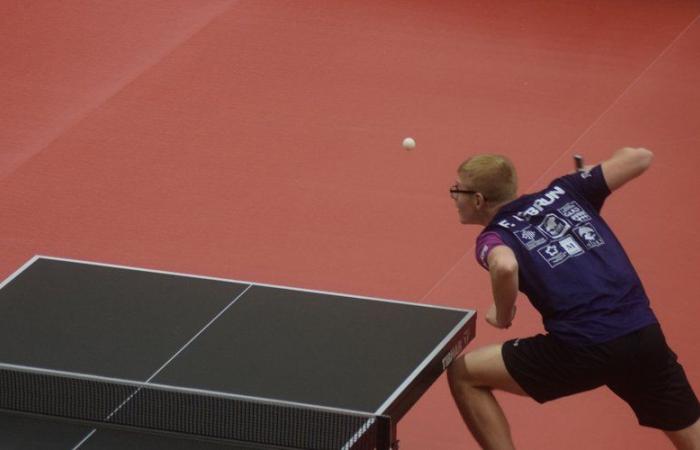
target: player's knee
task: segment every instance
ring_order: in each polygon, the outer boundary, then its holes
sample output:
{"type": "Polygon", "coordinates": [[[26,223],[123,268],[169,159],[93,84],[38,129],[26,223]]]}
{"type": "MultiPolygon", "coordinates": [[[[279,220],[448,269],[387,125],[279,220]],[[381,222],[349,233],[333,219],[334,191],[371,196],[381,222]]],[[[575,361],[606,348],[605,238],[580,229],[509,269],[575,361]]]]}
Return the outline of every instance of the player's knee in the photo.
{"type": "Polygon", "coordinates": [[[462,396],[463,388],[462,373],[463,375],[463,356],[460,356],[455,359],[447,369],[447,377],[450,390],[453,397],[458,400],[462,396]]]}
{"type": "Polygon", "coordinates": [[[453,383],[457,383],[466,388],[496,388],[511,391],[515,389],[508,383],[509,377],[505,372],[505,369],[501,354],[501,345],[493,345],[484,347],[466,353],[456,360],[451,367],[450,377],[453,383]]]}
{"type": "Polygon", "coordinates": [[[468,361],[467,354],[463,354],[456,358],[447,370],[448,379],[450,386],[454,389],[458,387],[468,387],[472,385],[474,381],[473,377],[467,367],[468,361]]]}

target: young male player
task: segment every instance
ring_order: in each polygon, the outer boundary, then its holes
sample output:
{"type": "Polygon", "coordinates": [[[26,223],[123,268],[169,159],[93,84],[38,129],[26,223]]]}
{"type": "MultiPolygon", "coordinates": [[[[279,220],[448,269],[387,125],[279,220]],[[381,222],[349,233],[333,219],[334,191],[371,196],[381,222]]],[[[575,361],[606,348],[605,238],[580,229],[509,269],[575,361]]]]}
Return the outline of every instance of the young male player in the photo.
{"type": "Polygon", "coordinates": [[[462,224],[477,224],[485,227],[477,239],[476,258],[490,274],[494,303],[486,315],[486,322],[498,328],[509,328],[514,317],[517,292],[522,291],[542,316],[547,333],[481,348],[460,357],[451,365],[448,374],[451,391],[466,425],[483,449],[514,449],[507,419],[492,393],[493,389],[529,396],[541,403],[605,385],[630,405],[642,425],[662,429],[678,449],[700,449],[700,405],[675,355],[669,348],[637,274],[616,237],[599,214],[608,195],[645,171],[651,163],[653,153],[643,148],[623,148],[598,165],[556,179],[544,190],[516,198],[517,181],[514,167],[505,157],[494,155],[473,156],[458,167],[458,181],[450,190],[462,224]]]}

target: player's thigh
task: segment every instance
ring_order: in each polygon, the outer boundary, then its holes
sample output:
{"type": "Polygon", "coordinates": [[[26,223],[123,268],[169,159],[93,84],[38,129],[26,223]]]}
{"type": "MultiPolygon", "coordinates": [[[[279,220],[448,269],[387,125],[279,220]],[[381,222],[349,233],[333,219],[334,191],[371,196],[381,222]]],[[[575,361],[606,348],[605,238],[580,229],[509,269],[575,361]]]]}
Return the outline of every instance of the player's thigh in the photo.
{"type": "Polygon", "coordinates": [[[493,344],[464,354],[457,358],[452,365],[448,374],[450,378],[450,383],[457,383],[461,382],[466,383],[473,387],[486,387],[501,390],[519,395],[527,395],[509,373],[504,362],[502,354],[502,344],[493,344]]]}

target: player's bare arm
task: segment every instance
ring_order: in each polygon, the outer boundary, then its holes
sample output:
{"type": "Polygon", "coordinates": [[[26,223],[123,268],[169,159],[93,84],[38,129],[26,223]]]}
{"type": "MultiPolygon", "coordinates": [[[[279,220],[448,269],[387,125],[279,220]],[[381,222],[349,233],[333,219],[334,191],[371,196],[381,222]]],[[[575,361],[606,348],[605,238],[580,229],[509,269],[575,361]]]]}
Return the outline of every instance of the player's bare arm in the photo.
{"type": "Polygon", "coordinates": [[[494,304],[490,311],[486,314],[486,319],[488,323],[498,328],[509,328],[515,315],[515,303],[518,291],[518,263],[512,250],[508,247],[504,245],[500,245],[492,249],[487,258],[494,300],[494,304]]]}
{"type": "Polygon", "coordinates": [[[610,190],[614,191],[646,171],[652,162],[653,154],[650,150],[643,148],[636,148],[626,147],[618,150],[607,160],[603,161],[601,165],[604,178],[610,190]]]}

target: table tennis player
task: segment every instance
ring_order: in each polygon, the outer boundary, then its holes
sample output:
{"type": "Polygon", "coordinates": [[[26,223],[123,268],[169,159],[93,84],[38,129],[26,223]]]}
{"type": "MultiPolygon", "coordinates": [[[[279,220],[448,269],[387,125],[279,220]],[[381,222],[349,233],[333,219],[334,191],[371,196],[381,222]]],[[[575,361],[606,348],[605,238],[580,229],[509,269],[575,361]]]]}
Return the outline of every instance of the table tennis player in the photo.
{"type": "Polygon", "coordinates": [[[621,148],[601,163],[555,179],[542,191],[517,197],[517,174],[511,162],[504,156],[484,154],[473,156],[458,166],[458,182],[450,189],[461,223],[484,226],[477,239],[476,259],[489,272],[494,302],[484,319],[495,328],[509,328],[516,314],[515,302],[518,291],[523,292],[542,317],[546,333],[479,348],[455,360],[448,372],[451,391],[464,421],[478,443],[485,449],[513,449],[514,445],[506,417],[492,393],[494,389],[531,397],[540,403],[605,386],[630,405],[641,425],[662,430],[677,449],[700,449],[700,405],[675,354],[669,347],[637,273],[614,233],[600,215],[602,206],[609,195],[646,171],[652,162],[653,152],[643,148],[621,148]]]}

